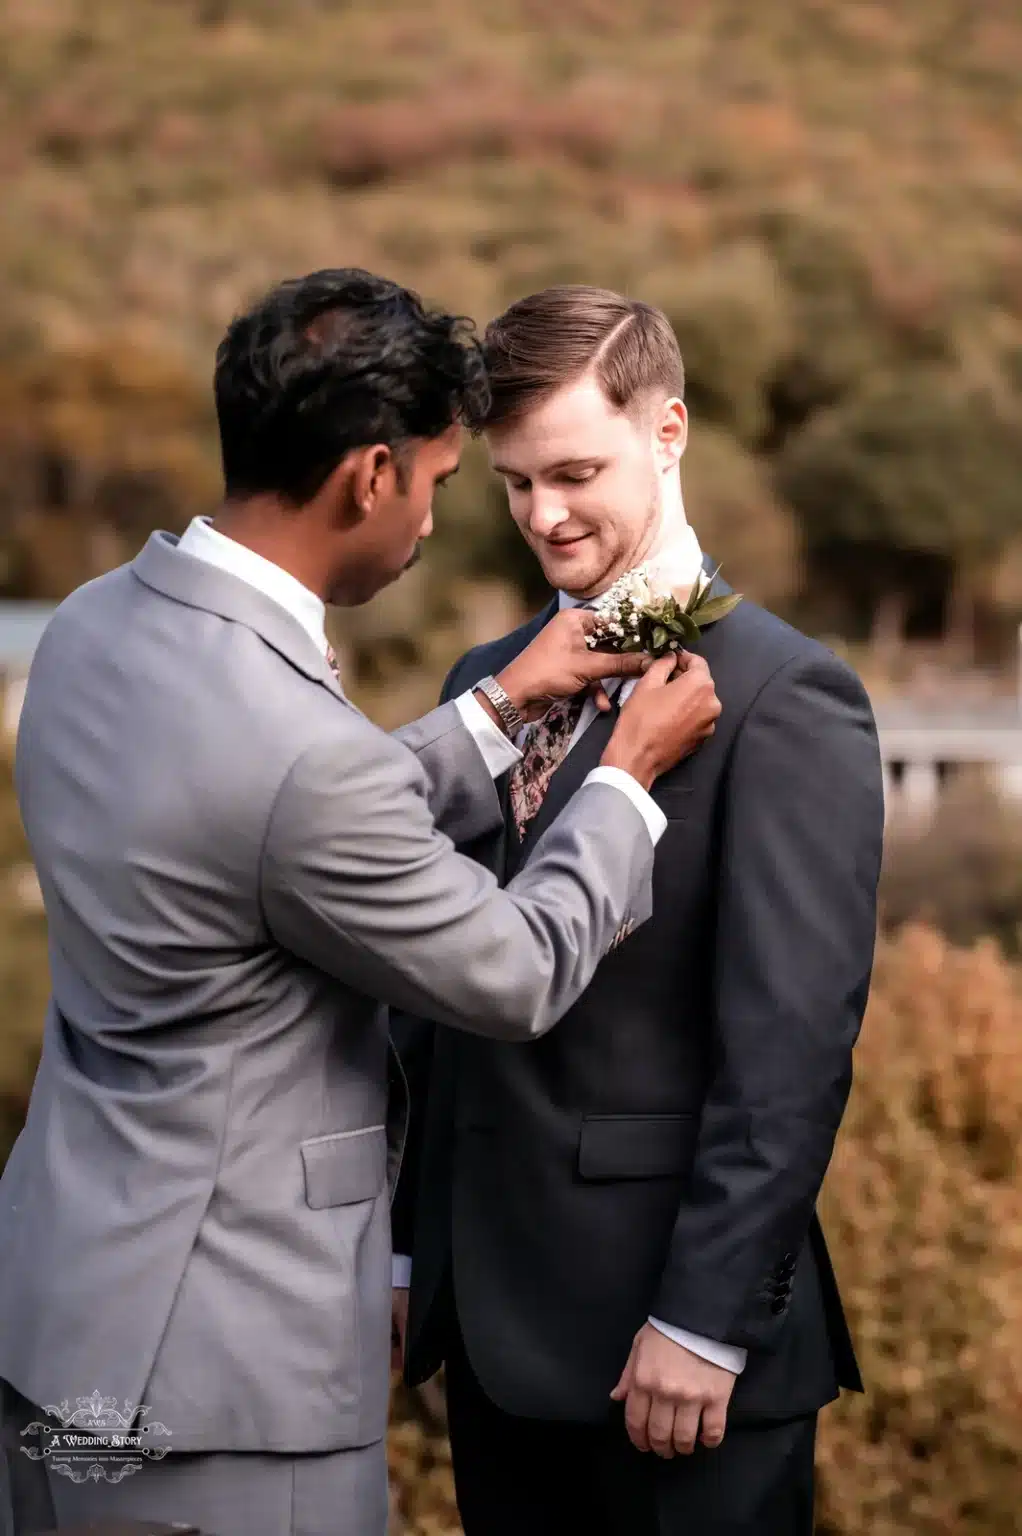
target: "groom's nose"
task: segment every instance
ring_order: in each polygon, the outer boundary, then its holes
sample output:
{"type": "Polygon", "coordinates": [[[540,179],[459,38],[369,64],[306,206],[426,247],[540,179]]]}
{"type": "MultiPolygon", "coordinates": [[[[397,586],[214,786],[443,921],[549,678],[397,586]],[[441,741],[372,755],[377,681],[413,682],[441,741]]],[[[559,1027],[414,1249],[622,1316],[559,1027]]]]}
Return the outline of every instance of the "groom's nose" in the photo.
{"type": "Polygon", "coordinates": [[[537,538],[548,538],[567,518],[568,512],[555,492],[533,489],[529,512],[529,529],[537,538]]]}

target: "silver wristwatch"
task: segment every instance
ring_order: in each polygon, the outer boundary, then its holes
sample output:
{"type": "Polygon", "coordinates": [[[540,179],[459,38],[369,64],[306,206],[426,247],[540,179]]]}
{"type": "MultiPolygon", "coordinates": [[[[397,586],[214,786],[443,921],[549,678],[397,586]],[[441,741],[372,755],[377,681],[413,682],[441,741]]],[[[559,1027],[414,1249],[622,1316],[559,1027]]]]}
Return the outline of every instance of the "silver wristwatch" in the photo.
{"type": "Polygon", "coordinates": [[[508,738],[513,741],[527,723],[498,681],[492,675],[484,678],[476,684],[473,690],[485,694],[497,712],[508,738]]]}

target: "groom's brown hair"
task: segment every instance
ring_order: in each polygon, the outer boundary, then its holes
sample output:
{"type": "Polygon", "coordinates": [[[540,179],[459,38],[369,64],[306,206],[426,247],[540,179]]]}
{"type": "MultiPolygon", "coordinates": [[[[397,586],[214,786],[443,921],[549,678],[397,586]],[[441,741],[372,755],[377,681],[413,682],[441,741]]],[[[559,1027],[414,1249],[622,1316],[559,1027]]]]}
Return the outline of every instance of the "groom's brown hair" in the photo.
{"type": "Polygon", "coordinates": [[[488,325],[483,340],[491,394],[491,406],[484,425],[497,427],[522,418],[553,393],[594,371],[605,396],[617,409],[626,410],[650,392],[660,390],[671,396],[684,397],[684,370],[678,342],[666,315],[655,307],[602,288],[580,285],[561,285],[548,288],[517,301],[488,325]]]}

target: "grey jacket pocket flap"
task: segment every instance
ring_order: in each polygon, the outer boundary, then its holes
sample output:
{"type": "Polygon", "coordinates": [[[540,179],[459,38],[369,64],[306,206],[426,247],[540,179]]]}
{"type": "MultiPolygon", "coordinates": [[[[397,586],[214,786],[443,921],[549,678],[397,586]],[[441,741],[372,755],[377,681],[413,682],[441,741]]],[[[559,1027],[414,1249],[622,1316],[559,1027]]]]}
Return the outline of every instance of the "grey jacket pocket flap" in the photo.
{"type": "Polygon", "coordinates": [[[578,1169],[580,1177],[588,1180],[642,1178],[686,1174],[691,1166],[698,1132],[698,1123],[695,1115],[589,1115],[583,1117],[579,1142],[578,1169]]]}
{"type": "Polygon", "coordinates": [[[387,1144],[385,1127],[381,1125],[358,1130],[339,1132],[313,1138],[302,1143],[300,1148],[304,1166],[306,1202],[312,1210],[345,1205],[376,1198],[384,1188],[387,1163],[387,1144]]]}

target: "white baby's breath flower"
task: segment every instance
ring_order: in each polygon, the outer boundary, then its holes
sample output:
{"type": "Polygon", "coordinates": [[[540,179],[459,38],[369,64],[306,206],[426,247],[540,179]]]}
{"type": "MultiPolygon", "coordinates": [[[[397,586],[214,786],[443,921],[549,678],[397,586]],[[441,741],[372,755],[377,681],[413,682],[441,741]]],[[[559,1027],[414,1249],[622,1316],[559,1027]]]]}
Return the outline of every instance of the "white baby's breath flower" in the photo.
{"type": "Polygon", "coordinates": [[[639,566],[623,574],[610,588],[591,604],[595,625],[586,642],[591,649],[604,645],[615,652],[640,646],[653,656],[684,649],[686,639],[697,639],[697,632],[706,625],[720,622],[741,600],[740,593],[702,601],[713,584],[712,578],[704,572],[699,573],[696,589],[690,593],[688,588],[672,590],[665,571],[639,566]]]}

